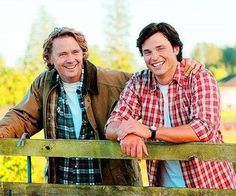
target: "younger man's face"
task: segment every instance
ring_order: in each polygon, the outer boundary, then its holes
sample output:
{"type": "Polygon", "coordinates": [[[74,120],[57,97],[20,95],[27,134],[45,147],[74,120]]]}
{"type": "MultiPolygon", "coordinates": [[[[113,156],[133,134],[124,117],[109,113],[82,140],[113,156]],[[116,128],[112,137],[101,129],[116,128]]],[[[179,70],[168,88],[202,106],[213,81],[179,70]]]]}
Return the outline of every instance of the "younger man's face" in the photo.
{"type": "Polygon", "coordinates": [[[179,47],[172,47],[171,43],[169,41],[162,33],[158,32],[153,35],[147,39],[145,41],[142,45],[142,49],[144,60],[149,70],[150,69],[154,74],[158,81],[166,81],[170,79],[170,77],[173,77],[176,67],[178,63],[177,58],[177,56],[179,52],[179,47]]]}

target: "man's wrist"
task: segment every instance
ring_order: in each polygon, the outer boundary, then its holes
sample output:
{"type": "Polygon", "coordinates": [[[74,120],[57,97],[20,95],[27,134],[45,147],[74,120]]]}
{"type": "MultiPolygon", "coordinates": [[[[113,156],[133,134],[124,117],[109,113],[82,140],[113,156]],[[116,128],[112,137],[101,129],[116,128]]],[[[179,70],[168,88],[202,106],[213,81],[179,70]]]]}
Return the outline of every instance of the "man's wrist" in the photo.
{"type": "Polygon", "coordinates": [[[156,140],[157,127],[155,126],[150,126],[149,128],[151,135],[150,139],[152,140],[156,140]]]}

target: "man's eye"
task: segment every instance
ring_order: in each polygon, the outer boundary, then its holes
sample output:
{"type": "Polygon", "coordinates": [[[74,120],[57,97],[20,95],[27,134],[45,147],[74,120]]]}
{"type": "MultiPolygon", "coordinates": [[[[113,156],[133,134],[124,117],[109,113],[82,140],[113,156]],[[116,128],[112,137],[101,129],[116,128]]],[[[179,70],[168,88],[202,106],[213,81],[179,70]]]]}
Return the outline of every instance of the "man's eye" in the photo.
{"type": "Polygon", "coordinates": [[[142,54],[145,56],[147,56],[151,54],[151,52],[147,51],[142,54]]]}
{"type": "Polygon", "coordinates": [[[161,51],[165,49],[164,47],[157,48],[159,49],[157,50],[161,51]]]}
{"type": "Polygon", "coordinates": [[[61,53],[60,55],[59,53],[59,57],[62,57],[66,55],[65,53],[61,53]]]}

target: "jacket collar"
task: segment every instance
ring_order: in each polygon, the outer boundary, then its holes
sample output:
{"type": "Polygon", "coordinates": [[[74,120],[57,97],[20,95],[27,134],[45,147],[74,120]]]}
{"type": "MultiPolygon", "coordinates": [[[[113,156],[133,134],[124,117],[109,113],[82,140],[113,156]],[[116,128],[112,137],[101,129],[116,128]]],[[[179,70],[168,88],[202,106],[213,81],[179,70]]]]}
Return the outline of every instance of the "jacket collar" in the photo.
{"type": "MultiPolygon", "coordinates": [[[[88,94],[92,95],[96,95],[98,94],[97,77],[97,70],[96,66],[89,61],[87,60],[86,59],[83,63],[84,67],[84,74],[83,87],[85,88],[81,90],[84,90],[84,94],[90,93],[88,94]]],[[[58,76],[57,78],[58,72],[54,69],[49,72],[55,72],[52,75],[52,86],[56,86],[54,85],[58,84],[58,76]]]]}
{"type": "Polygon", "coordinates": [[[96,66],[89,61],[87,60],[85,60],[84,63],[84,81],[83,81],[85,89],[88,93],[92,95],[96,95],[98,94],[97,77],[97,70],[96,66]]]}

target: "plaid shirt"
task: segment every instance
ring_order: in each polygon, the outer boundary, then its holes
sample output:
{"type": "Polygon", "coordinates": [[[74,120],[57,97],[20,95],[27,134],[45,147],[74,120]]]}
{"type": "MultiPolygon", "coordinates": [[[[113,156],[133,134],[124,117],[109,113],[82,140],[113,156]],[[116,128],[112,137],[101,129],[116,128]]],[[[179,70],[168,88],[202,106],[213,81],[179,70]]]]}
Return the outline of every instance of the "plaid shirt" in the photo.
{"type": "MultiPolygon", "coordinates": [[[[172,81],[169,85],[168,94],[170,118],[172,127],[188,124],[191,126],[199,138],[201,142],[222,143],[222,136],[219,129],[220,125],[219,106],[220,108],[219,93],[216,80],[214,78],[207,70],[198,71],[196,75],[184,76],[184,66],[179,63],[172,81]]],[[[127,84],[120,96],[120,100],[111,115],[107,123],[108,124],[111,122],[124,119],[128,120],[131,115],[135,120],[142,119],[142,123],[148,126],[154,125],[157,127],[164,127],[164,101],[156,80],[153,73],[147,69],[142,72],[135,74],[127,84]]],[[[194,157],[187,161],[180,161],[181,168],[185,182],[186,187],[207,188],[236,188],[236,177],[231,163],[227,162],[213,161],[202,161],[194,157]]],[[[148,163],[148,170],[149,182],[151,186],[157,186],[158,184],[157,174],[158,168],[158,160],[150,160],[148,163]]]]}
{"type": "MultiPolygon", "coordinates": [[[[68,184],[88,184],[92,185],[97,184],[101,184],[101,175],[99,167],[99,163],[97,159],[87,158],[57,158],[56,162],[57,162],[56,166],[57,178],[57,183],[68,184]]],[[[58,100],[57,113],[57,123],[56,127],[57,131],[56,134],[57,138],[64,139],[76,139],[76,137],[72,115],[68,102],[66,98],[66,93],[64,89],[63,85],[60,79],[58,77],[59,83],[59,87],[60,87],[58,100]]],[[[82,124],[79,139],[83,139],[90,140],[94,139],[94,133],[92,128],[88,120],[85,109],[84,101],[83,99],[82,82],[80,82],[78,86],[77,92],[78,98],[82,112],[82,124]]],[[[83,70],[82,71],[81,81],[83,81],[83,75],[84,77],[83,70]]]]}

